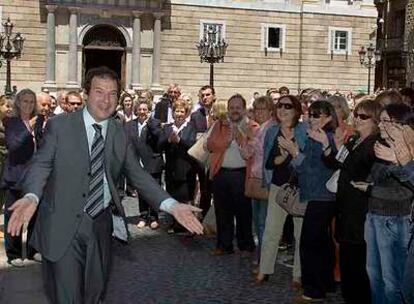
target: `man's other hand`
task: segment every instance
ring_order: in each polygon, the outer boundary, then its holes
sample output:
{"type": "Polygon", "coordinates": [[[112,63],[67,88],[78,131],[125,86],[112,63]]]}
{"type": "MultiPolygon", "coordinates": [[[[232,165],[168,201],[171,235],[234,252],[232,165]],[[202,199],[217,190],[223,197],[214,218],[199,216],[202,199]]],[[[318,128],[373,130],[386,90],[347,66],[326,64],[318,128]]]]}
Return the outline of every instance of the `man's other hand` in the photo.
{"type": "Polygon", "coordinates": [[[187,204],[177,203],[172,208],[170,212],[179,223],[192,233],[199,234],[199,235],[203,234],[203,227],[202,225],[193,213],[194,212],[201,212],[202,210],[196,207],[187,204]]]}
{"type": "Polygon", "coordinates": [[[29,222],[36,210],[37,206],[31,199],[27,197],[23,197],[15,202],[12,206],[7,209],[12,212],[7,228],[8,233],[12,236],[19,236],[21,232],[22,228],[24,224],[29,222]]]}

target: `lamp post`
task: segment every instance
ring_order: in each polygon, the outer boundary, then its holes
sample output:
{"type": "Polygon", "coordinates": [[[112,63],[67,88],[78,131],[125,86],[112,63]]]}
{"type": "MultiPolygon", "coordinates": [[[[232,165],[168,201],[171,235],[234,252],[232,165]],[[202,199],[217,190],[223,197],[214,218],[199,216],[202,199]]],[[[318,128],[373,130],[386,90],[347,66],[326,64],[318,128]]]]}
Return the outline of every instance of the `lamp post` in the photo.
{"type": "Polygon", "coordinates": [[[228,46],[227,42],[223,38],[218,40],[217,35],[217,31],[213,25],[209,25],[207,33],[207,37],[203,37],[200,41],[196,46],[198,50],[200,58],[200,62],[208,62],[210,65],[210,86],[214,88],[214,63],[224,62],[224,57],[226,54],[226,50],[228,46]]]}
{"type": "MultiPolygon", "coordinates": [[[[5,60],[7,65],[6,74],[6,80],[5,95],[9,96],[12,94],[11,85],[11,66],[10,64],[12,59],[20,57],[22,52],[24,40],[20,33],[16,33],[12,38],[14,24],[10,21],[9,17],[6,22],[3,23],[4,32],[0,36],[0,57],[5,60]]],[[[2,64],[0,61],[0,68],[2,64]]]]}
{"type": "Polygon", "coordinates": [[[360,50],[358,52],[361,66],[368,68],[368,86],[367,90],[368,96],[370,93],[371,70],[371,69],[375,67],[376,62],[381,60],[381,55],[380,51],[375,49],[374,45],[371,42],[367,47],[361,46],[360,50]]]}

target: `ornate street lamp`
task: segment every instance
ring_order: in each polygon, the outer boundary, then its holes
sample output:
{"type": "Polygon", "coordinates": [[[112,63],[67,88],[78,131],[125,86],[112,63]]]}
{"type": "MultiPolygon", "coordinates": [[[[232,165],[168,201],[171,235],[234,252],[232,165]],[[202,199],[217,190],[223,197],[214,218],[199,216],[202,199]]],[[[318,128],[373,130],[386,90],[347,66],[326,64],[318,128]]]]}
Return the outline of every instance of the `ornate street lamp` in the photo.
{"type": "MultiPolygon", "coordinates": [[[[4,32],[0,36],[0,58],[6,61],[7,65],[6,76],[6,80],[5,95],[9,96],[12,94],[11,85],[11,67],[10,63],[13,58],[20,58],[22,52],[24,41],[25,40],[20,33],[16,33],[12,38],[12,33],[14,25],[10,20],[9,17],[6,22],[3,23],[4,32]]],[[[2,64],[2,61],[0,61],[0,68],[2,64]]]]}
{"type": "Polygon", "coordinates": [[[376,62],[381,60],[381,53],[380,51],[375,49],[374,45],[371,42],[367,47],[361,46],[361,48],[358,52],[361,66],[368,68],[368,86],[367,90],[368,96],[370,93],[371,69],[375,67],[376,63],[376,62]]]}
{"type": "Polygon", "coordinates": [[[217,31],[213,25],[209,25],[207,33],[207,37],[203,37],[200,41],[196,46],[198,50],[200,58],[200,62],[206,62],[210,63],[210,86],[214,88],[214,63],[224,62],[224,57],[226,54],[226,50],[228,45],[224,39],[217,39],[217,31]]]}

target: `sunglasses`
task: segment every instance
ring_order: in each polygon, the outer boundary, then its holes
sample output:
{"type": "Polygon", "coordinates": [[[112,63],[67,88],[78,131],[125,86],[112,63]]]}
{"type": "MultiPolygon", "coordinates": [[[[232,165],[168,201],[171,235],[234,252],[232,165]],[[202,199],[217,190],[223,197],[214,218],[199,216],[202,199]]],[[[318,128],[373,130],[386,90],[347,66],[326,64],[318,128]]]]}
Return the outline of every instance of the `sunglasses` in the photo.
{"type": "Polygon", "coordinates": [[[318,119],[321,117],[321,114],[319,113],[312,112],[308,114],[309,118],[313,118],[318,119]]]}
{"type": "Polygon", "coordinates": [[[355,115],[354,113],[354,117],[357,119],[358,118],[362,120],[367,120],[371,118],[371,116],[364,114],[360,114],[356,113],[355,115]]]}
{"type": "Polygon", "coordinates": [[[279,109],[283,108],[287,110],[293,109],[293,105],[288,103],[284,103],[278,102],[276,105],[277,108],[279,109]]]}

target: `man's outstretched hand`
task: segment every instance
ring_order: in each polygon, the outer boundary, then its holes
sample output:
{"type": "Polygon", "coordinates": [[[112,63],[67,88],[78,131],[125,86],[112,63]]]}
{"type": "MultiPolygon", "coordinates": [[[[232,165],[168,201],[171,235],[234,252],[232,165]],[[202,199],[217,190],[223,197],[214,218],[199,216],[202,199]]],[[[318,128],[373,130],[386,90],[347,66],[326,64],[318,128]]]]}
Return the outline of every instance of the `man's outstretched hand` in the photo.
{"type": "Polygon", "coordinates": [[[199,235],[203,234],[203,227],[202,225],[193,213],[194,212],[201,212],[202,210],[196,207],[186,204],[178,203],[174,205],[173,205],[170,212],[179,223],[192,233],[199,234],[199,235]]]}
{"type": "Polygon", "coordinates": [[[29,222],[35,212],[37,208],[37,204],[33,202],[29,197],[23,197],[15,202],[12,206],[7,209],[12,212],[7,228],[8,233],[12,236],[19,236],[21,232],[22,227],[24,224],[29,222]]]}

